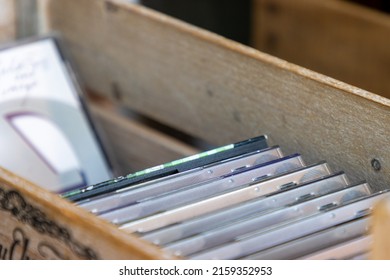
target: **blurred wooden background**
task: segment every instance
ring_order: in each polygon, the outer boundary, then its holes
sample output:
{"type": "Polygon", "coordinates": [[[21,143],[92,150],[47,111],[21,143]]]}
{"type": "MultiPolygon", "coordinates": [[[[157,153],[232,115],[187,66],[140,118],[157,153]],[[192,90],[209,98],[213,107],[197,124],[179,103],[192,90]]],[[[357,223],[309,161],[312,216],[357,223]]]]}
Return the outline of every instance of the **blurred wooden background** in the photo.
{"type": "Polygon", "coordinates": [[[321,1],[317,0],[254,0],[253,15],[252,43],[255,48],[326,75],[359,87],[390,98],[390,84],[388,80],[390,73],[390,15],[382,11],[387,11],[389,1],[359,1],[381,10],[377,10],[346,1],[336,0],[321,1]]]}

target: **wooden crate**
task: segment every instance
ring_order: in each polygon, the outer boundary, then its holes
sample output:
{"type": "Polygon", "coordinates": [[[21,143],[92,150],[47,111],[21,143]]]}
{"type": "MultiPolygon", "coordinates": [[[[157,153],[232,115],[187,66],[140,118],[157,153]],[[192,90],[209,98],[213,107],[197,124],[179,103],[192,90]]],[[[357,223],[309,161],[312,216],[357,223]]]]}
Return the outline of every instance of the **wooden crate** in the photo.
{"type": "MultiPolygon", "coordinates": [[[[226,144],[262,134],[268,134],[271,144],[280,144],[287,153],[300,151],[308,163],[326,159],[335,170],[345,170],[354,181],[365,179],[378,190],[387,188],[390,181],[390,152],[386,148],[390,134],[387,125],[390,121],[390,100],[289,63],[142,7],[130,4],[123,0],[50,0],[48,4],[45,16],[51,30],[60,32],[88,90],[113,102],[213,144],[226,144]],[[374,158],[381,163],[380,171],[373,168],[371,163],[374,158]]],[[[22,244],[26,244],[29,258],[45,258],[162,259],[175,257],[164,253],[154,245],[122,232],[113,226],[46,191],[3,170],[0,173],[0,248],[10,248],[17,241],[18,257],[25,257],[22,244]]],[[[130,121],[117,113],[114,107],[91,101],[92,113],[109,147],[109,153],[119,167],[131,168],[130,162],[133,157],[140,161],[139,165],[157,163],[150,159],[167,160],[171,157],[180,157],[197,151],[192,148],[141,124],[130,121]]]]}

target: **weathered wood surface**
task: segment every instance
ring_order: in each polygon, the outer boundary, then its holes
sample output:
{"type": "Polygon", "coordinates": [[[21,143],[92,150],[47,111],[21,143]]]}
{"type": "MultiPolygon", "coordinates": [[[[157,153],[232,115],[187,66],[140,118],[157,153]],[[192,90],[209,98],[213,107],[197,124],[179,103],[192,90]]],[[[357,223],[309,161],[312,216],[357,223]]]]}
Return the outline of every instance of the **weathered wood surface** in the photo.
{"type": "Polygon", "coordinates": [[[253,15],[253,43],[254,47],[271,54],[357,86],[390,98],[390,85],[388,78],[390,71],[390,16],[347,1],[335,0],[320,1],[316,0],[254,0],[253,15]]]}
{"type": "Polygon", "coordinates": [[[38,187],[0,168],[0,259],[164,259],[173,257],[162,253],[157,247],[119,230],[114,226],[75,206],[61,198],[38,187]]]}
{"type": "Polygon", "coordinates": [[[280,144],[287,152],[301,152],[309,163],[323,159],[328,161],[335,170],[344,169],[354,180],[365,179],[377,189],[387,188],[390,180],[390,152],[386,148],[390,134],[388,127],[390,120],[389,100],[278,59],[150,10],[118,0],[97,1],[93,0],[50,1],[47,12],[51,28],[62,33],[65,43],[77,65],[87,86],[94,91],[115,98],[120,97],[122,104],[167,124],[216,144],[228,143],[260,134],[268,134],[272,143],[280,144]],[[381,169],[375,172],[370,163],[375,157],[381,164],[381,169]]]}

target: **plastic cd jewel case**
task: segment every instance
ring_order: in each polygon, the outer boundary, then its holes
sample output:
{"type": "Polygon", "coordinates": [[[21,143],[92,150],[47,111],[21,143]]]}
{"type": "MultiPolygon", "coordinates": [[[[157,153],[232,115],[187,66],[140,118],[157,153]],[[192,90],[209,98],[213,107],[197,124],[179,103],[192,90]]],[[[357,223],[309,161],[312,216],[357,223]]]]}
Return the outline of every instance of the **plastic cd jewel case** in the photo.
{"type": "Polygon", "coordinates": [[[82,207],[91,211],[96,214],[113,210],[130,205],[138,201],[151,197],[168,193],[195,184],[212,180],[238,171],[246,169],[252,166],[264,163],[273,160],[283,157],[280,148],[275,147],[246,154],[202,167],[193,169],[188,171],[165,177],[157,181],[146,182],[136,186],[123,188],[111,193],[84,200],[80,202],[82,207]]]}
{"type": "Polygon", "coordinates": [[[257,165],[243,171],[238,171],[208,183],[198,184],[190,186],[179,191],[141,201],[136,204],[116,210],[101,215],[103,217],[115,223],[122,224],[133,219],[149,216],[156,213],[193,202],[199,201],[208,197],[234,189],[249,183],[260,178],[265,178],[271,176],[302,167],[303,163],[299,155],[291,157],[279,159],[268,163],[257,165]]]}
{"type": "Polygon", "coordinates": [[[137,184],[154,180],[193,169],[209,165],[220,161],[239,156],[246,153],[264,149],[268,147],[265,136],[260,136],[236,143],[224,146],[188,157],[154,167],[127,175],[75,190],[70,191],[62,194],[62,197],[66,198],[72,201],[78,201],[92,197],[112,192],[125,187],[133,186],[137,184]]]}
{"type": "Polygon", "coordinates": [[[185,256],[233,241],[249,233],[260,230],[267,230],[282,224],[304,218],[316,214],[326,208],[335,207],[365,196],[370,195],[370,191],[366,184],[363,184],[331,193],[323,196],[299,203],[293,206],[279,208],[269,213],[261,213],[256,215],[252,215],[240,220],[181,241],[168,245],[167,249],[174,252],[177,255],[183,255],[185,256]]]}
{"type": "Polygon", "coordinates": [[[231,145],[227,145],[207,152],[70,192],[63,195],[74,201],[81,207],[113,223],[126,232],[136,234],[141,238],[160,246],[162,250],[188,259],[366,259],[371,240],[368,229],[371,210],[374,204],[386,195],[387,191],[374,193],[370,186],[364,182],[352,184],[344,172],[333,172],[326,162],[307,165],[299,154],[285,155],[279,146],[268,147],[265,135],[231,145]]]}
{"type": "Polygon", "coordinates": [[[0,154],[0,166],[49,190],[58,193],[78,189],[83,186],[96,183],[111,177],[111,171],[103,149],[95,132],[84,105],[81,90],[69,61],[60,47],[58,39],[52,36],[47,36],[14,44],[0,49],[0,133],[1,137],[0,154]]]}

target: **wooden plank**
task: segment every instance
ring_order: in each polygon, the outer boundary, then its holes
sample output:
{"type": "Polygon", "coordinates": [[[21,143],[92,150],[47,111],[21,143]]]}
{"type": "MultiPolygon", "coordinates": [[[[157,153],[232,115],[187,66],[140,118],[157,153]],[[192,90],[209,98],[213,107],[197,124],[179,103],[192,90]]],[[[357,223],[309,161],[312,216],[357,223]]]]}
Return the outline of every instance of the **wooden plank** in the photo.
{"type": "Polygon", "coordinates": [[[295,1],[279,0],[254,0],[253,15],[253,43],[255,48],[322,73],[384,96],[390,97],[390,84],[387,79],[390,72],[390,31],[390,16],[346,1],[334,0],[321,1],[313,0],[299,0],[295,1]]]}
{"type": "Polygon", "coordinates": [[[372,220],[373,247],[371,254],[371,259],[379,260],[383,259],[390,260],[390,243],[389,239],[390,225],[390,196],[382,202],[374,209],[374,214],[372,220]]]}
{"type": "Polygon", "coordinates": [[[124,233],[111,224],[106,222],[58,197],[0,168],[0,259],[137,259],[164,259],[173,257],[161,252],[157,247],[138,238],[124,233]]]}
{"type": "Polygon", "coordinates": [[[14,1],[12,0],[0,0],[0,43],[1,43],[13,40],[15,37],[16,27],[15,10],[14,1]]]}
{"type": "Polygon", "coordinates": [[[175,139],[129,118],[122,116],[111,106],[104,106],[93,104],[90,107],[92,115],[96,125],[100,128],[99,130],[112,160],[114,169],[118,175],[122,175],[154,166],[180,158],[195,154],[198,150],[175,139]]]}
{"type": "Polygon", "coordinates": [[[279,144],[288,153],[301,152],[309,164],[322,159],[328,161],[335,170],[345,170],[353,180],[365,179],[377,189],[387,188],[390,180],[390,152],[387,148],[390,135],[388,127],[390,121],[389,100],[294,65],[139,6],[132,5],[120,0],[97,1],[93,0],[50,1],[47,14],[52,29],[59,31],[63,34],[66,46],[77,63],[86,84],[90,89],[113,97],[120,97],[122,104],[158,120],[215,144],[229,143],[261,134],[268,134],[271,144],[279,144]]]}

